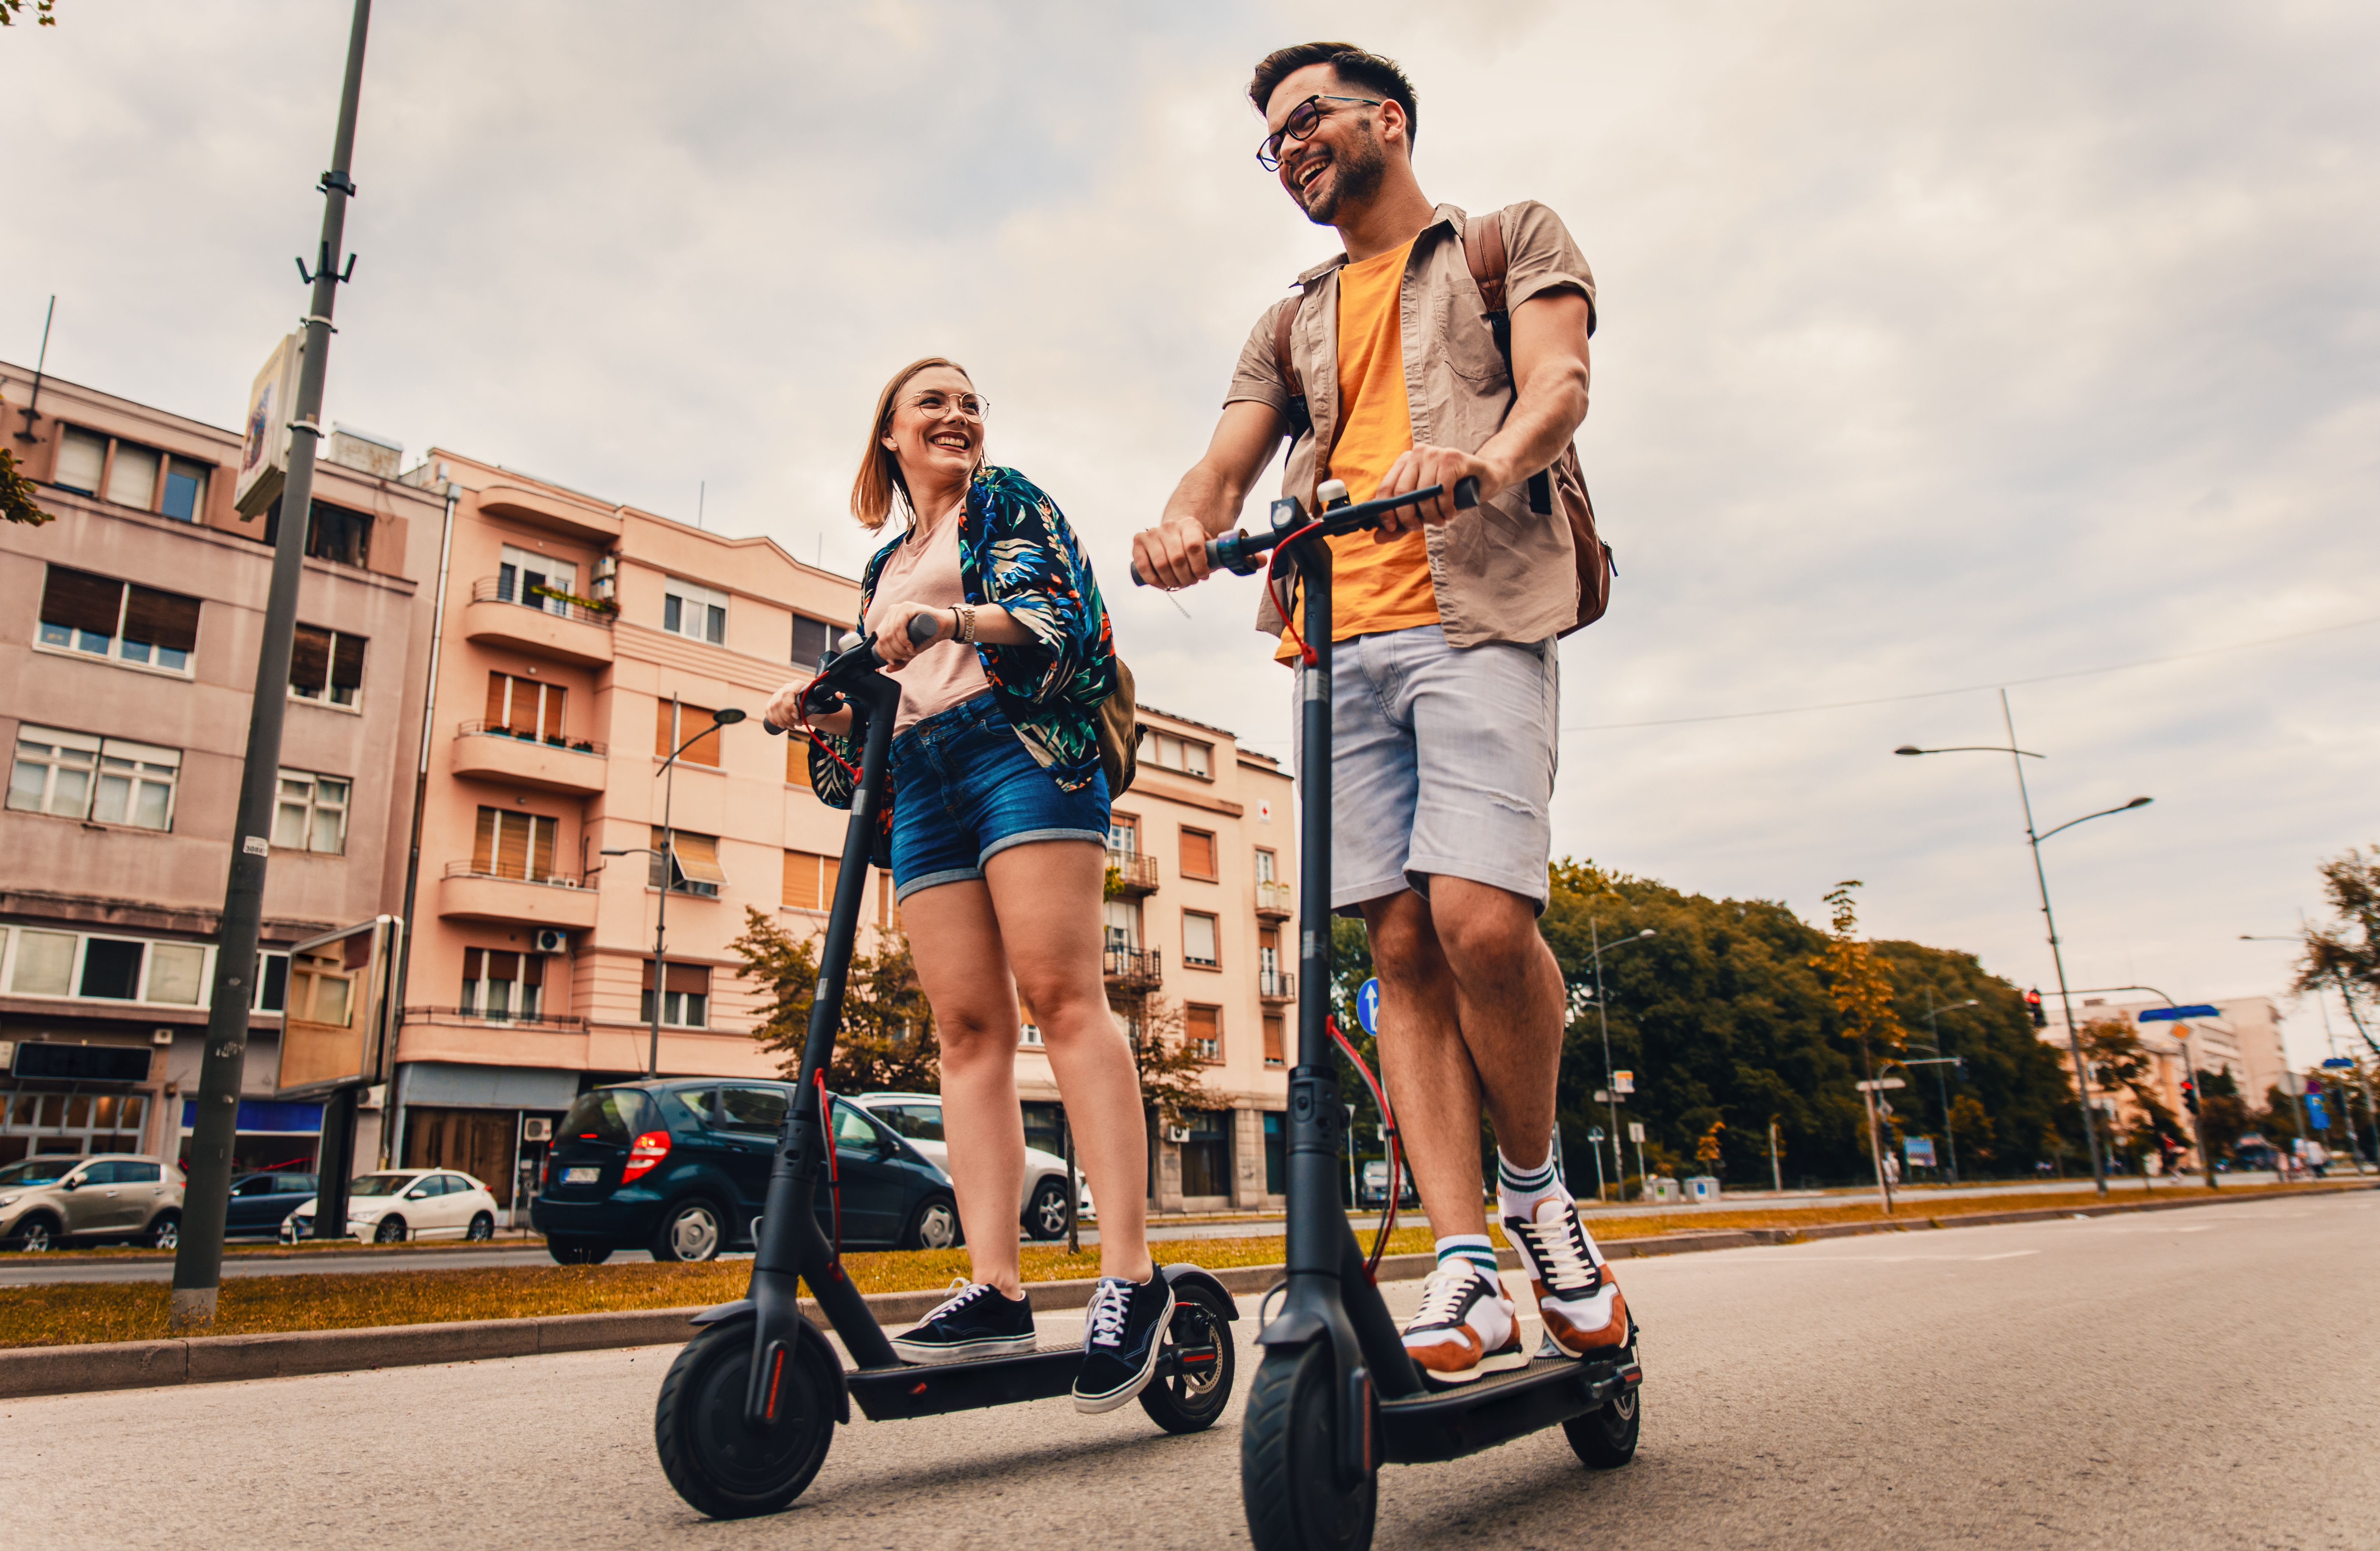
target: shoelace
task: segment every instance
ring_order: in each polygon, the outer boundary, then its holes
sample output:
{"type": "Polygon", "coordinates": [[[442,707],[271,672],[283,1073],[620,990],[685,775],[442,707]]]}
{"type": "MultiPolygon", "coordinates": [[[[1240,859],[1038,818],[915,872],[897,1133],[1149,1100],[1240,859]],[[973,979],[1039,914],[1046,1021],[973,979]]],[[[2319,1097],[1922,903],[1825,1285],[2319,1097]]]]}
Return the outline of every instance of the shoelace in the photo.
{"type": "Polygon", "coordinates": [[[1102,1278],[1096,1287],[1087,1315],[1087,1346],[1120,1346],[1129,1308],[1130,1284],[1119,1278],[1102,1278]]]}
{"type": "Polygon", "coordinates": [[[1573,1211],[1566,1214],[1558,1225],[1524,1224],[1520,1230],[1527,1239],[1542,1282],[1548,1291],[1560,1294],[1593,1293],[1600,1288],[1601,1274],[1587,1250],[1582,1227],[1573,1211]]]}
{"type": "Polygon", "coordinates": [[[1426,1280],[1421,1306],[1413,1323],[1414,1327],[1454,1323],[1478,1272],[1466,1261],[1456,1261],[1442,1264],[1426,1280]]]}
{"type": "Polygon", "coordinates": [[[964,1288],[930,1311],[922,1323],[929,1324],[946,1314],[967,1305],[990,1290],[989,1284],[968,1284],[964,1277],[954,1277],[951,1286],[964,1288]]]}

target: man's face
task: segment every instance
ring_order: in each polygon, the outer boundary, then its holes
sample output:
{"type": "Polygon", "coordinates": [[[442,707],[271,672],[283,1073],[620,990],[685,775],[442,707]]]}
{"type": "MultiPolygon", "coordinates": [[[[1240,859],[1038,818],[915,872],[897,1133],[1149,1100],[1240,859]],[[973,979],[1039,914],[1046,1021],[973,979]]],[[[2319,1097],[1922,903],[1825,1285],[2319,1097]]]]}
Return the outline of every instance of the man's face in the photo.
{"type": "Polygon", "coordinates": [[[1326,99],[1316,106],[1328,110],[1307,140],[1282,140],[1278,177],[1283,189],[1316,225],[1332,225],[1347,201],[1363,205],[1378,192],[1385,175],[1387,155],[1374,127],[1379,108],[1329,98],[1370,96],[1342,82],[1328,64],[1306,67],[1281,80],[1267,106],[1267,133],[1278,132],[1296,106],[1318,94],[1326,99]]]}

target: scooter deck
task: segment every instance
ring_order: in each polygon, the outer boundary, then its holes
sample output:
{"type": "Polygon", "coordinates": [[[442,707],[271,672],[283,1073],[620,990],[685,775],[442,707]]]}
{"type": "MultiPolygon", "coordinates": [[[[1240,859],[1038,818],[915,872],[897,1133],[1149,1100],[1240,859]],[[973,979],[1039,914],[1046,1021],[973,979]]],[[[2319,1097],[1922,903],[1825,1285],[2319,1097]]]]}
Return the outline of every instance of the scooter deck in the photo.
{"type": "Polygon", "coordinates": [[[1457,1459],[1601,1409],[1643,1377],[1632,1348],[1616,1357],[1592,1360],[1535,1359],[1526,1367],[1456,1387],[1378,1402],[1384,1460],[1398,1463],[1437,1462],[1457,1459]]]}
{"type": "MultiPolygon", "coordinates": [[[[1084,1355],[1078,1344],[1019,1354],[939,1364],[905,1365],[846,1372],[845,1383],[866,1416],[874,1421],[906,1419],[1071,1395],[1084,1355]]],[[[1185,1372],[1210,1371],[1218,1357],[1212,1346],[1168,1346],[1158,1359],[1151,1384],[1185,1372]]]]}

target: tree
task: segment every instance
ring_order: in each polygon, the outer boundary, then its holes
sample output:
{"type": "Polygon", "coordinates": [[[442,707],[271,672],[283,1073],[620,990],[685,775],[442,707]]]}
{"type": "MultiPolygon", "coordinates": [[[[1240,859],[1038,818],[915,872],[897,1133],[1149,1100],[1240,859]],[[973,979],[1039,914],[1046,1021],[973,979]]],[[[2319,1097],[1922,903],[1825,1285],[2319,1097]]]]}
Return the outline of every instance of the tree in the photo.
{"type": "MultiPolygon", "coordinates": [[[[899,932],[883,932],[871,953],[856,955],[847,980],[840,1029],[826,1079],[829,1089],[844,1093],[878,1091],[940,1092],[939,1053],[930,1010],[918,985],[907,938],[899,932]]],[[[759,911],[747,908],[747,932],[730,946],[745,964],[741,977],[759,987],[768,997],[766,1014],[752,1034],[764,1048],[784,1055],[779,1069],[788,1078],[796,1077],[819,978],[816,939],[795,939],[759,911]]]]}
{"type": "MultiPolygon", "coordinates": [[[[0,0],[0,27],[14,26],[22,13],[25,0],[0,0]]],[[[55,0],[33,0],[37,25],[44,27],[55,26],[55,0]]]]}
{"type": "Polygon", "coordinates": [[[35,485],[20,472],[13,453],[0,446],[0,519],[9,522],[36,526],[49,522],[54,518],[35,504],[35,485]]]}
{"type": "MultiPolygon", "coordinates": [[[[1831,909],[1828,946],[1808,962],[1828,977],[1829,1000],[1839,1017],[1838,1035],[1858,1043],[1864,1078],[1875,1081],[1874,1045],[1897,1055],[1906,1050],[1907,1034],[1895,1011],[1892,982],[1869,944],[1856,937],[1856,906],[1852,892],[1863,885],[1857,880],[1843,880],[1824,898],[1831,909]]],[[[1889,1184],[1883,1160],[1884,1138],[1875,1135],[1876,1120],[1869,1121],[1880,1187],[1886,1189],[1886,1209],[1890,1210],[1889,1184]]]]}
{"type": "Polygon", "coordinates": [[[1951,1104],[1946,1131],[1954,1143],[1963,1166],[1979,1168],[1992,1160],[1994,1123],[1979,1100],[1973,1094],[1961,1093],[1951,1104]]]}
{"type": "Polygon", "coordinates": [[[2380,995],[2380,847],[2371,854],[2351,847],[2346,852],[2321,864],[2318,869],[2337,921],[2333,925],[2304,929],[2305,952],[2297,968],[2292,989],[2301,994],[2337,988],[2360,1035],[2376,1056],[2380,1047],[2364,1018],[2365,1008],[2380,995]]]}
{"type": "Polygon", "coordinates": [[[1123,1023],[1138,1076],[1144,1105],[1155,1113],[1160,1126],[1186,1126],[1190,1113],[1223,1107],[1220,1100],[1203,1085],[1208,1059],[1187,1040],[1182,1007],[1152,995],[1125,1009],[1123,1023]]]}
{"type": "Polygon", "coordinates": [[[1721,1133],[1727,1129],[1724,1121],[1716,1121],[1697,1141],[1694,1154],[1697,1162],[1705,1166],[1706,1171],[1714,1175],[1722,1174],[1724,1168],[1720,1141],[1721,1133]]]}
{"type": "Polygon", "coordinates": [[[2211,1157],[2218,1160],[2232,1154],[2238,1141],[2251,1130],[2253,1119],[2239,1093],[2236,1080],[2227,1069],[2196,1072],[2199,1098],[2197,1127],[2211,1157]]]}
{"type": "Polygon", "coordinates": [[[2131,1021],[2119,1018],[2086,1020],[2080,1032],[2084,1061],[2092,1075],[2094,1088],[2127,1091],[2142,1114],[2129,1132],[2110,1137],[2111,1146],[2136,1166],[2150,1149],[2163,1150],[2162,1142],[2181,1143],[2185,1137],[2178,1120],[2152,1086],[2153,1064],[2131,1021]]]}

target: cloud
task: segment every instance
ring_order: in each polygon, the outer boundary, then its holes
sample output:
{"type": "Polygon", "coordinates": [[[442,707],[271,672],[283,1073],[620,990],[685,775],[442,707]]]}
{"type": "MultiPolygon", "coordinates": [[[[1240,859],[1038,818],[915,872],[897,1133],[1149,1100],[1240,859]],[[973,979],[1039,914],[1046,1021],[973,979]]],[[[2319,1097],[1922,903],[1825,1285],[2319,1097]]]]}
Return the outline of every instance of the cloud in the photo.
{"type": "MultiPolygon", "coordinates": [[[[2367,615],[2380,409],[2380,110],[2364,70],[2380,20],[2340,5],[1928,7],[1536,4],[1369,8],[1361,39],[1406,61],[1422,89],[1424,187],[1472,210],[1537,197],[1562,213],[1597,269],[1597,399],[1581,446],[1621,568],[1610,618],[1564,645],[1564,722],[1583,726],[1926,690],[2277,635],[2367,615]]],[[[867,551],[841,509],[868,403],[893,365],[930,349],[968,362],[995,403],[993,448],[1052,489],[1091,543],[1145,696],[1287,754],[1287,682],[1249,631],[1251,584],[1224,580],[1171,604],[1124,582],[1124,546],[1203,446],[1239,341],[1295,271],[1333,250],[1255,167],[1245,71],[1267,47],[1349,25],[1324,6],[881,4],[407,6],[377,13],[357,159],[357,284],[342,297],[329,411],[424,447],[433,440],[663,511],[758,533],[854,570],[867,551]]],[[[61,293],[52,366],[65,375],[222,422],[303,301],[287,257],[311,249],[345,27],[334,6],[257,3],[226,11],[126,1],[0,40],[0,73],[19,132],[0,354],[30,359],[45,295],[61,293]]],[[[2154,980],[2188,997],[2278,990],[2283,949],[2233,939],[2292,927],[2320,856],[2371,838],[2373,635],[2348,633],[2014,691],[2044,825],[2145,792],[2159,801],[2049,842],[2070,979],[2154,980]]],[[[1557,848],[1696,889],[1783,898],[1808,914],[1836,877],[1864,876],[1871,929],[1971,948],[2023,983],[2050,979],[2011,778],[1993,755],[1892,760],[1898,742],[1999,742],[1998,703],[1989,693],[1776,718],[1566,736],[1557,848]]]]}

